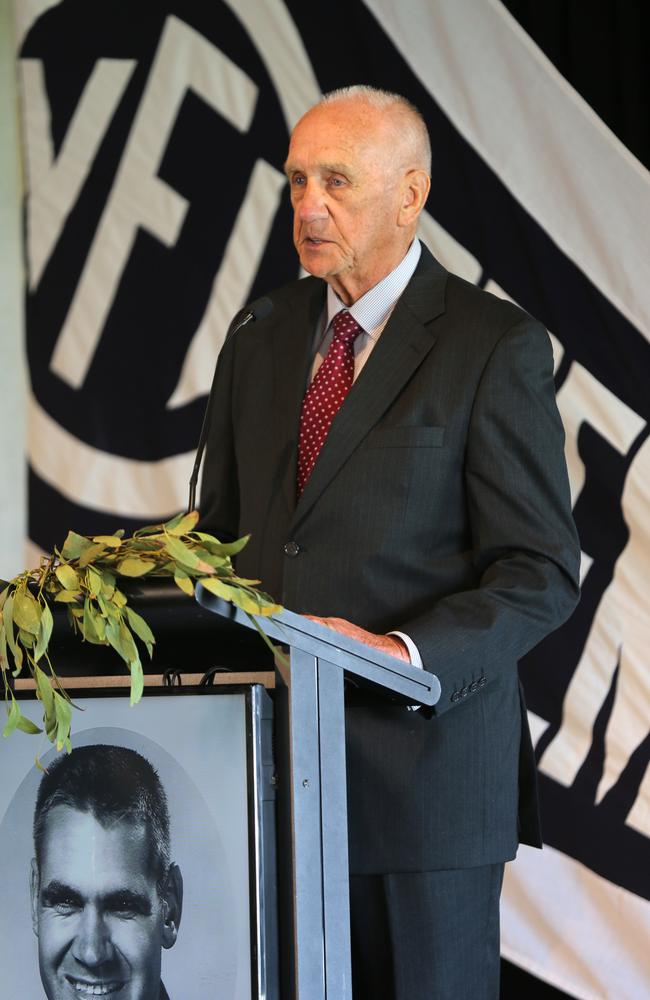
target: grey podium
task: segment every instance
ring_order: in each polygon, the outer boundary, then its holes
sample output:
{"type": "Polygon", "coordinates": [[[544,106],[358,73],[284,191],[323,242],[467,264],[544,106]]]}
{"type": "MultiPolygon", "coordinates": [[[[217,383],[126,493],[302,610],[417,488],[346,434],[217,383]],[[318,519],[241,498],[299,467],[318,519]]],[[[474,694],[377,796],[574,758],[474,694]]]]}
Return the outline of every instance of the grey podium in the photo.
{"type": "MultiPolygon", "coordinates": [[[[280,829],[279,850],[285,852],[284,880],[292,890],[286,894],[282,920],[291,922],[289,957],[290,985],[284,984],[282,996],[302,1000],[351,1000],[349,895],[344,700],[345,678],[407,704],[434,706],[440,695],[440,683],[433,674],[366,647],[300,615],[285,610],[275,616],[260,621],[268,637],[288,650],[288,668],[276,670],[277,693],[275,710],[280,791],[285,804],[284,829],[280,829]]],[[[197,599],[201,606],[227,620],[249,628],[256,628],[245,613],[197,586],[197,599]]]]}

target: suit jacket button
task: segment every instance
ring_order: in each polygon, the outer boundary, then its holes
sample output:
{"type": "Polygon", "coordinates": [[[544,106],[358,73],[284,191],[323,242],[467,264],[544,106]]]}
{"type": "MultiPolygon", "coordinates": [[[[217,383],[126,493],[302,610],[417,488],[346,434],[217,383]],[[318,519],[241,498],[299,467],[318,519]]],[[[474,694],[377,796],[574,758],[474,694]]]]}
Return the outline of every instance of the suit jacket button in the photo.
{"type": "Polygon", "coordinates": [[[470,693],[474,693],[479,687],[479,683],[478,681],[474,681],[469,685],[469,689],[470,693]]]}
{"type": "Polygon", "coordinates": [[[297,556],[301,550],[299,544],[292,540],[285,543],[284,548],[284,552],[287,556],[292,558],[297,556]]]}
{"type": "Polygon", "coordinates": [[[482,687],[487,683],[487,679],[484,675],[480,677],[478,681],[478,687],[482,687]]]}
{"type": "Polygon", "coordinates": [[[451,696],[451,700],[452,702],[456,702],[460,700],[461,698],[461,693],[458,691],[454,691],[452,695],[451,696]]]}
{"type": "Polygon", "coordinates": [[[462,698],[466,697],[469,692],[469,687],[465,686],[461,689],[460,694],[462,698]]]}

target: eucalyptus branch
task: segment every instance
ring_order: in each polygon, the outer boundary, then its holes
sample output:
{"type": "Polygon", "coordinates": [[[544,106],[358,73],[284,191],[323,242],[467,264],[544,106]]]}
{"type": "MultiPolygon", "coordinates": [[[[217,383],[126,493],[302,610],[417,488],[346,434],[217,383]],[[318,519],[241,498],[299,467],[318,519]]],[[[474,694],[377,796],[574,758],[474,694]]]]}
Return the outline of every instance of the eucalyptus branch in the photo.
{"type": "Polygon", "coordinates": [[[195,511],[178,515],[167,523],[141,528],[127,539],[122,529],[111,535],[83,536],[70,530],[61,549],[41,559],[39,569],[24,571],[9,582],[0,594],[0,663],[8,718],[2,734],[7,738],[15,729],[34,734],[44,732],[57,749],[71,749],[70,733],[73,705],[50,659],[49,649],[54,623],[51,605],[66,604],[69,624],[88,643],[113,647],[129,668],[131,705],[137,704],[142,695],[144,679],[138,639],[152,659],[155,638],[145,619],[132,609],[118,585],[120,578],[171,577],[183,592],[192,597],[197,582],[216,595],[239,606],[252,617],[266,640],[255,616],[268,616],[281,609],[270,597],[256,588],[259,581],[242,579],[235,574],[231,559],[247,544],[248,536],[231,543],[222,543],[209,534],[195,530],[199,514],[195,511]],[[22,714],[8,677],[17,678],[26,671],[32,678],[44,712],[42,729],[22,714]]]}

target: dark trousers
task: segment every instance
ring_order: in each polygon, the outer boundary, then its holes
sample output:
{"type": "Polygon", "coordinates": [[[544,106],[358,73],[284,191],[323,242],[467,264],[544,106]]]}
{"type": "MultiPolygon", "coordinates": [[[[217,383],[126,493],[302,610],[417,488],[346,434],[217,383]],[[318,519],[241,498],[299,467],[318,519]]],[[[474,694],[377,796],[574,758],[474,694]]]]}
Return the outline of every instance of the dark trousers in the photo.
{"type": "Polygon", "coordinates": [[[499,902],[503,876],[503,863],[474,868],[428,872],[375,875],[351,875],[350,880],[353,1000],[498,1000],[500,961],[499,902]]]}

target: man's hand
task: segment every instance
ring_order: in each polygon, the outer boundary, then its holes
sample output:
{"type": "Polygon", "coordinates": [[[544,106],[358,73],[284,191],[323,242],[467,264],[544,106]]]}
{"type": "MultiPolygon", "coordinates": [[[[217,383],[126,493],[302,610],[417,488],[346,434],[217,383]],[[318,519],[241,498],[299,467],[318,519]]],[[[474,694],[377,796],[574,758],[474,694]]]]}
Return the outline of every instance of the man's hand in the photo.
{"type": "Polygon", "coordinates": [[[320,617],[309,615],[304,615],[311,620],[323,624],[339,633],[362,643],[367,646],[407,662],[411,662],[406,645],[398,637],[394,636],[372,633],[363,629],[344,619],[333,617],[320,617]]]}

